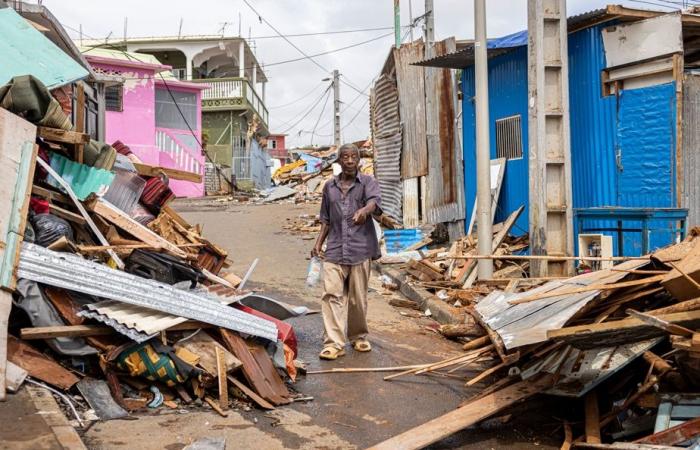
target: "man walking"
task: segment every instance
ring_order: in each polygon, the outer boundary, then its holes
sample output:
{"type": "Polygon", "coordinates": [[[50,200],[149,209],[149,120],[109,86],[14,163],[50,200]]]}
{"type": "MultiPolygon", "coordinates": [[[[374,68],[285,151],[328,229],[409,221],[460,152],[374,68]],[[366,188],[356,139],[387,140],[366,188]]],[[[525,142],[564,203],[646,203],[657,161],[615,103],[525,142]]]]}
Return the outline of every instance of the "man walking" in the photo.
{"type": "Polygon", "coordinates": [[[371,260],[381,256],[371,214],[381,214],[379,185],[373,177],[359,173],[360,151],[354,144],[345,144],[339,148],[338,162],[343,170],[340,174],[327,182],[324,187],[320,213],[321,229],[311,256],[321,256],[323,243],[328,239],[324,256],[324,293],[322,301],[322,313],[325,331],[324,347],[319,356],[323,359],[334,360],[345,354],[346,340],[350,341],[356,351],[369,352],[372,348],[366,338],[368,331],[366,318],[367,306],[367,292],[371,260]]]}

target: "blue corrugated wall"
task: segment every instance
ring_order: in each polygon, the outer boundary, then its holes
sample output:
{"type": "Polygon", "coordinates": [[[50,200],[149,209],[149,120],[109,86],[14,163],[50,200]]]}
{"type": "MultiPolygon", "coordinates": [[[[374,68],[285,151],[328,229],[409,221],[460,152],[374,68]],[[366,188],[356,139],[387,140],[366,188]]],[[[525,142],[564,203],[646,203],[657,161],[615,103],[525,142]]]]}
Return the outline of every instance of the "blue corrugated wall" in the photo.
{"type": "MultiPolygon", "coordinates": [[[[512,232],[517,235],[528,234],[528,164],[527,55],[527,47],[520,47],[511,52],[489,61],[489,88],[490,94],[489,105],[490,117],[491,157],[496,159],[495,120],[519,114],[521,118],[523,144],[523,159],[508,160],[495,219],[496,223],[505,220],[507,216],[521,206],[525,204],[525,209],[516,223],[512,232]]],[[[463,139],[465,174],[466,213],[467,225],[473,209],[476,196],[476,148],[474,95],[475,91],[474,71],[473,67],[463,70],[462,84],[464,92],[463,99],[463,139]]]]}
{"type": "MultiPolygon", "coordinates": [[[[601,31],[607,24],[585,29],[569,35],[569,74],[573,208],[604,206],[641,206],[664,207],[674,206],[675,174],[675,87],[673,83],[646,88],[623,91],[619,98],[602,96],[601,75],[605,60],[601,31]],[[615,156],[619,150],[621,156],[619,166],[615,156]]],[[[527,47],[521,47],[511,52],[489,60],[491,155],[496,157],[495,120],[517,114],[521,115],[523,139],[523,159],[508,161],[496,218],[499,222],[519,206],[528,204],[528,174],[527,47]]],[[[472,213],[475,196],[475,161],[474,70],[471,66],[463,71],[463,131],[467,217],[472,213]]],[[[641,235],[628,234],[625,240],[625,255],[639,254],[641,249],[641,235]]],[[[666,232],[654,232],[650,241],[652,247],[669,244],[670,235],[666,232]]],[[[527,208],[516,224],[515,234],[524,234],[528,228],[527,208]]],[[[601,222],[587,226],[612,226],[601,222]]]]}

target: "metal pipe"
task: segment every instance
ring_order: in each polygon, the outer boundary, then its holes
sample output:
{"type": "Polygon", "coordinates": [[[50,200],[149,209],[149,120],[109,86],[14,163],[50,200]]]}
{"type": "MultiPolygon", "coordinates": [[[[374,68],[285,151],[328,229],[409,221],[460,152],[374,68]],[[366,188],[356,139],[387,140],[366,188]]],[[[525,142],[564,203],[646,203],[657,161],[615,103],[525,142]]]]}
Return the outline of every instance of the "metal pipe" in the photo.
{"type": "Polygon", "coordinates": [[[394,0],[394,23],[395,45],[396,48],[400,48],[401,44],[400,16],[400,0],[394,0]]]}
{"type": "MultiPolygon", "coordinates": [[[[490,163],[489,117],[488,94],[488,75],[486,13],[485,0],[475,0],[474,4],[475,22],[475,37],[474,50],[475,54],[476,96],[476,134],[477,202],[477,221],[478,253],[482,255],[488,255],[492,253],[492,234],[490,163]]],[[[477,274],[479,279],[488,279],[493,277],[493,261],[489,259],[478,259],[477,274]]]]}

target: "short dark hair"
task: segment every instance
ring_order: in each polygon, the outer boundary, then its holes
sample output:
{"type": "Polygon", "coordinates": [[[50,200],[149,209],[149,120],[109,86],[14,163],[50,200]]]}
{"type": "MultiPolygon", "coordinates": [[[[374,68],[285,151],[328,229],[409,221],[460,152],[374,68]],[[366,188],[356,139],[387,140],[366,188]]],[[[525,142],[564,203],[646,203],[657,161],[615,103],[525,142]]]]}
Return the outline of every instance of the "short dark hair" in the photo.
{"type": "Polygon", "coordinates": [[[358,147],[354,144],[350,143],[349,144],[345,144],[343,145],[339,148],[337,157],[339,159],[342,153],[346,151],[353,151],[357,153],[358,157],[360,156],[360,151],[358,147]]]}

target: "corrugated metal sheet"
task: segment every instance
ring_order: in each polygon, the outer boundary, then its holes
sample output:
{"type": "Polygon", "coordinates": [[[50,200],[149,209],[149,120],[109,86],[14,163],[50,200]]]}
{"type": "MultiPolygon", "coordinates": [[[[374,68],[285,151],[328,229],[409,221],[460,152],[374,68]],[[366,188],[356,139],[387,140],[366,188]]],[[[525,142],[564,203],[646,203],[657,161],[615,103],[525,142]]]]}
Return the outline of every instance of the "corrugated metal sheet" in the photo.
{"type": "Polygon", "coordinates": [[[375,153],[375,175],[380,187],[382,198],[382,207],[385,213],[402,224],[402,192],[401,171],[401,155],[402,135],[399,114],[398,94],[395,82],[388,75],[382,75],[376,82],[374,87],[372,112],[375,153]]]}
{"type": "Polygon", "coordinates": [[[273,323],[228,307],[208,295],[198,294],[178,289],[173,286],[146,279],[110,268],[84,259],[77,255],[56,252],[31,244],[23,243],[18,270],[18,277],[24,278],[48,285],[122,302],[144,308],[199,321],[275,341],[277,334],[277,326],[273,323]]]}
{"type": "MultiPolygon", "coordinates": [[[[671,193],[674,183],[670,176],[671,153],[673,146],[671,131],[675,118],[671,88],[667,86],[624,91],[619,100],[622,114],[618,115],[616,96],[602,97],[601,72],[606,66],[601,31],[606,25],[601,24],[569,34],[569,76],[573,207],[578,208],[602,206],[669,206],[668,197],[659,198],[658,193],[639,188],[643,179],[649,179],[655,190],[671,193]],[[617,167],[616,156],[618,149],[622,156],[622,172],[617,167]]],[[[527,51],[525,47],[489,60],[490,120],[492,137],[495,132],[495,120],[520,113],[523,127],[523,159],[508,161],[495,221],[502,221],[509,212],[520,206],[528,204],[528,168],[527,51]]],[[[473,66],[463,70],[463,133],[466,204],[470,215],[475,197],[475,156],[474,75],[473,66]]],[[[629,233],[625,242],[625,253],[630,255],[638,254],[641,243],[640,235],[629,233]]],[[[668,244],[668,232],[652,233],[651,245],[668,244]]],[[[515,226],[515,232],[525,232],[528,228],[528,212],[521,215],[515,226]]],[[[587,226],[606,227],[615,225],[607,222],[589,222],[587,226]]],[[[491,139],[491,156],[496,157],[495,139],[491,139]]],[[[613,236],[615,250],[617,237],[613,236]]]]}
{"type": "Polygon", "coordinates": [[[683,89],[683,127],[682,138],[683,142],[682,149],[682,189],[681,206],[689,209],[688,216],[688,225],[695,226],[700,225],[700,179],[700,125],[700,78],[700,74],[688,73],[685,77],[683,89]]]}
{"type": "MultiPolygon", "coordinates": [[[[539,287],[523,293],[506,293],[499,291],[494,291],[479,302],[475,308],[486,324],[500,336],[506,348],[510,349],[547,341],[547,331],[564,326],[578,311],[584,307],[601,292],[597,290],[575,294],[569,294],[546,298],[526,303],[513,304],[509,302],[544,293],[565,292],[571,289],[593,285],[614,283],[625,277],[628,273],[609,269],[581,275],[564,280],[551,281],[539,287]]],[[[644,265],[645,261],[635,260],[620,264],[616,269],[635,269],[644,265]]]]}
{"type": "MultiPolygon", "coordinates": [[[[95,193],[102,195],[106,192],[115,178],[115,174],[110,171],[97,168],[75,162],[56,153],[51,153],[50,164],[53,169],[68,183],[76,195],[80,200],[85,200],[90,194],[95,193]]],[[[60,184],[52,177],[47,177],[47,183],[57,188],[61,189],[60,184]]]]}
{"type": "Polygon", "coordinates": [[[394,49],[394,55],[396,71],[396,77],[399,99],[400,119],[403,135],[403,146],[401,156],[401,174],[403,179],[424,176],[428,174],[428,153],[426,137],[425,97],[424,82],[424,69],[410,64],[421,59],[424,54],[424,44],[421,40],[412,43],[403,45],[398,49],[394,49]]]}
{"type": "MultiPolygon", "coordinates": [[[[454,76],[450,69],[440,69],[427,67],[425,71],[426,130],[428,149],[428,162],[429,170],[426,179],[425,204],[424,221],[432,224],[462,220],[465,216],[463,182],[462,157],[457,150],[458,144],[456,133],[455,110],[454,76]]],[[[454,37],[428,46],[426,53],[433,55],[440,55],[454,50],[456,46],[454,37]]]]}
{"type": "MultiPolygon", "coordinates": [[[[514,211],[524,205],[525,209],[514,225],[513,235],[526,234],[528,229],[528,160],[529,156],[527,94],[527,49],[523,47],[489,62],[489,90],[499,95],[490,95],[489,101],[491,144],[490,154],[492,159],[497,158],[496,121],[505,117],[520,116],[523,158],[507,159],[505,173],[494,219],[496,223],[504,221],[514,211]]],[[[465,189],[467,217],[471,217],[476,197],[476,149],[474,97],[475,93],[474,67],[463,70],[463,137],[465,178],[465,189]]]]}
{"type": "Polygon", "coordinates": [[[12,9],[12,8],[0,8],[0,62],[0,86],[6,83],[16,76],[31,74],[40,80],[49,88],[55,88],[88,76],[88,72],[12,9]]]}

